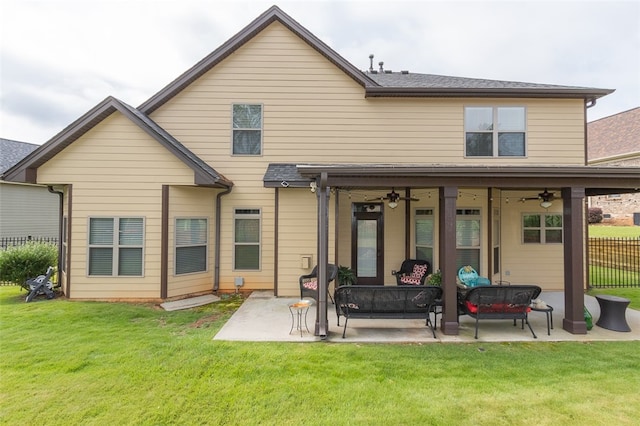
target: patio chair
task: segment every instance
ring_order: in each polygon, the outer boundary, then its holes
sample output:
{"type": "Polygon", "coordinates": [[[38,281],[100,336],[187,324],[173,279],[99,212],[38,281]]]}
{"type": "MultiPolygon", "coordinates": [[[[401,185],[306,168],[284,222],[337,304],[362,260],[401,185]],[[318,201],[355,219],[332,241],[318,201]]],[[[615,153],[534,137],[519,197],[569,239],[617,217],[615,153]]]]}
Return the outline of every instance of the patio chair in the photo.
{"type": "MultiPolygon", "coordinates": [[[[316,265],[310,274],[300,276],[299,281],[301,299],[308,297],[314,299],[317,303],[318,297],[318,283],[317,270],[318,266],[316,265]]],[[[338,271],[338,267],[333,264],[328,264],[327,267],[328,279],[328,283],[330,283],[336,279],[338,271]]],[[[327,289],[328,295],[332,303],[334,303],[328,288],[327,289]]]]}
{"type": "Polygon", "coordinates": [[[426,277],[427,277],[430,271],[430,264],[428,261],[419,259],[408,259],[403,261],[400,269],[395,272],[397,283],[397,285],[424,285],[426,277]]]}

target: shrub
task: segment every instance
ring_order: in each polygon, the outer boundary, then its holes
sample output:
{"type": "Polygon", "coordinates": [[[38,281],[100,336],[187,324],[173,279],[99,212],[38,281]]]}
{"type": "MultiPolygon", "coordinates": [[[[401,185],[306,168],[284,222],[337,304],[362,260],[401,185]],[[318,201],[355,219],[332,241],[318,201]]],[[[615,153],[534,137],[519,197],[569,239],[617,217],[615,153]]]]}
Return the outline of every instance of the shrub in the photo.
{"type": "Polygon", "coordinates": [[[48,267],[57,265],[58,250],[56,244],[44,243],[28,243],[21,246],[10,247],[4,250],[0,250],[0,281],[11,282],[20,285],[30,278],[45,274],[48,267]]]}
{"type": "Polygon", "coordinates": [[[597,207],[593,207],[588,209],[588,222],[591,223],[601,223],[603,219],[603,212],[601,208],[597,207]]]}

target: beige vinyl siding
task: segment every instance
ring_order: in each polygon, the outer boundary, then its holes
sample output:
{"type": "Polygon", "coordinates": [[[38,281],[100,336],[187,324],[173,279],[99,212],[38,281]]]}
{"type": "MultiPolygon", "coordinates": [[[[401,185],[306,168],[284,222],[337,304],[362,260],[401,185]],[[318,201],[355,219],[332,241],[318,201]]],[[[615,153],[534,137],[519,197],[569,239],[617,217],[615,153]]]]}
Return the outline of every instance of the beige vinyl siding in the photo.
{"type": "Polygon", "coordinates": [[[562,214],[562,203],[561,199],[554,200],[552,207],[547,210],[539,206],[539,202],[534,200],[523,202],[517,201],[523,197],[537,196],[537,193],[529,192],[502,191],[501,237],[502,269],[501,279],[516,284],[533,284],[540,285],[545,291],[564,289],[563,244],[523,244],[522,239],[522,214],[527,213],[542,214],[549,213],[562,214]]]}
{"type": "Polygon", "coordinates": [[[215,207],[216,191],[206,188],[170,187],[169,216],[169,240],[168,263],[169,267],[168,280],[168,297],[211,291],[213,287],[215,243],[215,207]],[[208,222],[207,270],[203,272],[175,275],[175,222],[177,218],[206,218],[208,222]]]}
{"type": "MultiPolygon", "coordinates": [[[[263,187],[262,179],[269,163],[374,163],[484,165],[517,165],[584,164],[584,105],[582,100],[454,98],[365,98],[362,87],[279,23],[275,22],[153,113],[151,117],[195,153],[235,184],[232,193],[224,197],[222,215],[221,287],[232,291],[234,276],[245,277],[245,289],[273,288],[274,230],[274,190],[263,187]],[[470,105],[523,105],[527,111],[527,156],[523,158],[464,158],[464,107],[470,105]],[[262,252],[261,271],[232,271],[233,208],[262,208],[262,252]],[[231,156],[231,107],[233,103],[262,104],[264,119],[262,156],[231,156]]],[[[397,248],[393,233],[399,230],[393,221],[386,225],[387,248],[395,251],[386,258],[385,280],[404,255],[403,247],[397,248]]],[[[280,267],[279,285],[282,290],[296,285],[299,272],[297,253],[285,253],[293,259],[279,258],[280,264],[290,262],[292,267],[280,267]]],[[[341,216],[339,264],[350,263],[350,225],[346,225],[351,213],[341,216]]],[[[316,220],[315,204],[298,209],[308,210],[312,221],[316,220]]],[[[315,240],[316,227],[305,230],[307,241],[315,240]]],[[[280,230],[285,234],[293,223],[287,222],[280,230]]],[[[282,189],[281,199],[290,193],[291,189],[282,189]]],[[[287,244],[287,239],[280,234],[280,244],[287,244]]]]}
{"type": "Polygon", "coordinates": [[[38,182],[48,184],[64,183],[73,185],[73,205],[71,225],[71,297],[75,299],[94,298],[160,298],[160,273],[161,205],[163,184],[193,185],[193,171],[156,141],[119,113],[114,113],[75,142],[38,169],[38,182]],[[88,244],[87,237],[89,217],[143,217],[145,227],[143,277],[89,277],[87,271],[88,244]]]}

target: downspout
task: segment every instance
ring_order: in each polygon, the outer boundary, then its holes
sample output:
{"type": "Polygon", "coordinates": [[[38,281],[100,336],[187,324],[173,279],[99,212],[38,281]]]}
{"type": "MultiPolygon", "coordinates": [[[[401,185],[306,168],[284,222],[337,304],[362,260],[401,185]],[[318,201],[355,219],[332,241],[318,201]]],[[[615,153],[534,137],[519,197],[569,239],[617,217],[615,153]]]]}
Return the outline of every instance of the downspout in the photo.
{"type": "Polygon", "coordinates": [[[217,194],[216,199],[216,211],[215,234],[215,251],[214,260],[215,264],[214,269],[214,276],[213,291],[216,292],[219,290],[220,272],[220,244],[221,214],[221,198],[225,195],[229,194],[232,190],[232,187],[228,187],[227,189],[217,194]]]}
{"type": "MultiPolygon", "coordinates": [[[[54,194],[58,194],[59,198],[59,222],[58,245],[58,259],[57,263],[58,279],[60,282],[61,274],[63,269],[62,264],[63,236],[63,217],[64,197],[64,193],[59,191],[54,190],[53,186],[50,185],[46,187],[50,193],[54,194]]],[[[57,284],[61,284],[59,281],[57,284]]]]}

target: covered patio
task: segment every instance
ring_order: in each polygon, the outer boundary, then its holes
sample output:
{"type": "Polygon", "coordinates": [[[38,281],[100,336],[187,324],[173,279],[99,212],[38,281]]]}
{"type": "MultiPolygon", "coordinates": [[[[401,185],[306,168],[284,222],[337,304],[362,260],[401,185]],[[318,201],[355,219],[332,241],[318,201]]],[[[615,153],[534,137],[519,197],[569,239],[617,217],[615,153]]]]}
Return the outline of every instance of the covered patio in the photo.
{"type": "MultiPolygon", "coordinates": [[[[265,177],[265,186],[278,189],[312,187],[317,196],[317,217],[318,235],[317,254],[319,295],[317,319],[312,326],[315,336],[328,337],[331,331],[329,320],[331,315],[327,295],[327,264],[331,263],[329,257],[329,233],[338,229],[329,226],[330,208],[329,199],[334,195],[336,205],[340,204],[339,190],[346,188],[378,189],[387,188],[404,188],[407,201],[405,224],[405,235],[398,235],[405,240],[405,258],[411,258],[409,227],[411,190],[434,187],[437,195],[439,263],[434,267],[442,272],[443,302],[443,314],[437,325],[440,333],[449,336],[458,336],[465,332],[463,323],[458,324],[457,311],[456,278],[458,268],[456,264],[456,215],[460,189],[474,188],[486,191],[486,201],[489,212],[496,206],[493,196],[496,191],[540,191],[544,188],[554,188],[559,192],[562,205],[563,278],[560,284],[563,288],[562,299],[554,303],[557,308],[555,315],[556,329],[575,335],[586,335],[587,329],[583,316],[585,277],[585,252],[586,216],[585,201],[587,196],[620,193],[637,192],[640,176],[637,168],[575,166],[522,166],[464,166],[371,164],[367,165],[333,164],[279,164],[270,166],[265,177]]],[[[491,257],[487,267],[492,277],[491,257]]],[[[336,244],[335,251],[336,259],[340,249],[336,244]]]]}
{"type": "MultiPolygon", "coordinates": [[[[585,305],[593,316],[594,327],[585,334],[574,334],[562,329],[561,320],[564,316],[564,297],[562,292],[543,292],[540,298],[554,308],[553,316],[554,328],[548,336],[545,313],[531,312],[528,318],[537,336],[535,340],[525,325],[523,330],[519,321],[515,328],[510,320],[487,320],[481,322],[478,340],[474,339],[474,320],[467,316],[460,316],[459,335],[447,335],[438,330],[434,339],[429,328],[425,327],[424,320],[373,320],[353,319],[349,321],[345,339],[342,338],[344,319],[342,316],[339,328],[336,323],[335,306],[330,303],[328,315],[329,328],[325,341],[336,343],[410,343],[417,344],[440,343],[507,342],[550,342],[571,341],[580,342],[603,341],[640,341],[640,311],[627,309],[626,318],[632,332],[618,332],[605,329],[595,325],[600,315],[599,305],[594,297],[585,296],[585,305]]],[[[315,336],[313,330],[316,314],[316,306],[312,305],[308,311],[307,322],[310,332],[293,330],[290,334],[292,319],[288,306],[299,299],[293,298],[275,297],[271,291],[259,291],[252,294],[214,337],[214,340],[278,342],[313,342],[323,340],[320,336],[315,336]]]]}

